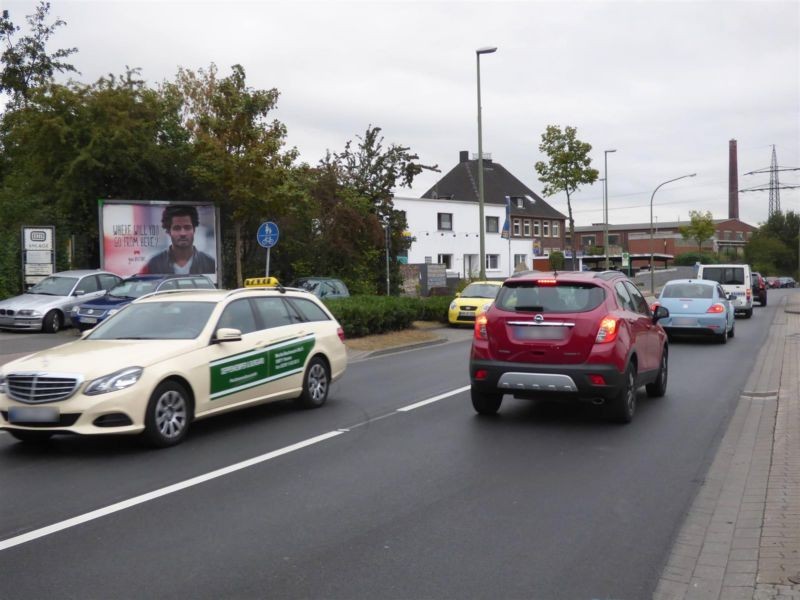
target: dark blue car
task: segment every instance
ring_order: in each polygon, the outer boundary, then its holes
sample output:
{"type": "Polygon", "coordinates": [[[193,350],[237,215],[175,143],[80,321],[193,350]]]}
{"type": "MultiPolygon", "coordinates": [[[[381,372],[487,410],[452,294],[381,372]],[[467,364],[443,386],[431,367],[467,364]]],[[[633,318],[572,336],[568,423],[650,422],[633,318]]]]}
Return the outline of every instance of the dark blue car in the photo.
{"type": "Polygon", "coordinates": [[[123,281],[111,289],[103,296],[90,302],[73,307],[70,316],[73,325],[81,331],[93,328],[99,323],[136,299],[147,294],[159,291],[175,289],[215,289],[214,285],[209,278],[203,275],[136,275],[123,281]]]}

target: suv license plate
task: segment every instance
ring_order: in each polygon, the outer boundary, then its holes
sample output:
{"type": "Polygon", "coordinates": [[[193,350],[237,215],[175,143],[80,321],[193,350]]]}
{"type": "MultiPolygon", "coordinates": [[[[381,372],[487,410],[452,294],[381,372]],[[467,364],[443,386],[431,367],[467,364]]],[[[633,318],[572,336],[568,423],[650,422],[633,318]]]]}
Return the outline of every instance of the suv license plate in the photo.
{"type": "Polygon", "coordinates": [[[60,419],[60,413],[59,409],[50,407],[10,407],[8,413],[8,419],[10,423],[57,423],[60,419]]]}
{"type": "Polygon", "coordinates": [[[565,327],[551,326],[519,326],[513,328],[513,333],[515,338],[523,340],[559,340],[564,338],[567,328],[565,327]]]}

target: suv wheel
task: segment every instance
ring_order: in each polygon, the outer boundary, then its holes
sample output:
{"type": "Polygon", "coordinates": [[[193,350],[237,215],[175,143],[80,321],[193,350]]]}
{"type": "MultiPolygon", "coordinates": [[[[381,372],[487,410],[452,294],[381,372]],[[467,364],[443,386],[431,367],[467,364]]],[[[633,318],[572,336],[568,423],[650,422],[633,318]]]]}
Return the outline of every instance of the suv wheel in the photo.
{"type": "Polygon", "coordinates": [[[654,382],[646,385],[646,391],[649,397],[661,397],[665,395],[667,386],[668,372],[668,349],[665,345],[663,349],[659,370],[654,382]]]}
{"type": "Polygon", "coordinates": [[[471,388],[471,398],[474,409],[478,414],[485,415],[492,415],[497,413],[502,403],[503,394],[499,393],[486,393],[478,391],[473,385],[471,388]]]}
{"type": "Polygon", "coordinates": [[[747,317],[748,319],[752,317],[753,312],[752,308],[744,311],[744,315],[746,319],[747,317]]]}
{"type": "Polygon", "coordinates": [[[609,408],[612,419],[620,423],[631,423],[636,409],[636,370],[633,364],[629,363],[625,373],[624,382],[617,396],[611,402],[609,408]]]}

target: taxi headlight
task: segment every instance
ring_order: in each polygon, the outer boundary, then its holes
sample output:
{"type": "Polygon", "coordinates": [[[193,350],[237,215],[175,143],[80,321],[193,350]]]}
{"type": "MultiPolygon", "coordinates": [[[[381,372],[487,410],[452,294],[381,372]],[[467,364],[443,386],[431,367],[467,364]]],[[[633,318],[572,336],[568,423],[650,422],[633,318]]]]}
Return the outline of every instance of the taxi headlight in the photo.
{"type": "Polygon", "coordinates": [[[22,309],[24,310],[19,310],[17,314],[20,316],[33,316],[37,317],[42,315],[41,314],[38,310],[26,309],[22,309]]]}
{"type": "Polygon", "coordinates": [[[141,376],[144,368],[138,367],[130,367],[90,381],[83,394],[90,395],[97,395],[127,388],[135,384],[141,376]]]}
{"type": "Polygon", "coordinates": [[[451,310],[455,310],[457,306],[457,305],[455,301],[452,301],[449,308],[451,310]]]}

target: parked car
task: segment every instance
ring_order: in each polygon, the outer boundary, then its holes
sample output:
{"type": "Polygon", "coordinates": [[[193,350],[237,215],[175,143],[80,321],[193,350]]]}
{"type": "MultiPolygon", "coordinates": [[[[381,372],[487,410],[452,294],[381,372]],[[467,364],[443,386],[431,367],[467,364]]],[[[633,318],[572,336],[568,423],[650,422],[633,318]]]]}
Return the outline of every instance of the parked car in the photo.
{"type": "Polygon", "coordinates": [[[658,397],[666,393],[668,369],[668,340],[658,321],[669,316],[669,311],[659,305],[653,314],[644,296],[622,272],[608,271],[551,273],[510,278],[505,281],[494,302],[476,319],[469,366],[473,407],[480,414],[494,414],[500,409],[504,394],[512,394],[516,399],[583,400],[606,405],[612,417],[621,422],[631,422],[635,412],[637,388],[645,384],[648,395],[658,397]]]}
{"type": "Polygon", "coordinates": [[[104,295],[89,302],[74,306],[69,313],[72,325],[82,331],[95,327],[106,318],[114,314],[137,298],[153,292],[174,289],[216,289],[213,283],[206,275],[137,275],[122,281],[104,295]]]}
{"type": "Polygon", "coordinates": [[[70,321],[67,317],[73,306],[99,297],[122,281],[121,277],[109,272],[96,270],[73,270],[56,273],[47,277],[29,289],[24,294],[0,301],[0,329],[39,331],[50,333],[58,332],[62,327],[70,325],[70,321]]]}
{"type": "Polygon", "coordinates": [[[0,427],[23,442],[41,442],[56,433],[97,434],[142,434],[145,440],[158,448],[177,444],[185,437],[193,420],[266,402],[293,398],[303,408],[317,408],[326,402],[330,384],[345,373],[347,358],[343,330],[322,302],[308,292],[277,289],[163,291],[140,298],[73,342],[21,358],[0,367],[0,427]]]}
{"type": "Polygon", "coordinates": [[[754,300],[759,302],[762,307],[767,305],[767,289],[768,289],[766,281],[759,272],[752,272],[751,277],[754,300]]]}
{"type": "Polygon", "coordinates": [[[721,286],[714,281],[697,279],[681,279],[667,282],[658,297],[657,304],[668,309],[670,315],[659,322],[670,338],[677,335],[710,335],[715,337],[720,343],[724,344],[735,335],[735,318],[733,304],[721,286]]]}
{"type": "Polygon", "coordinates": [[[778,277],[779,288],[795,288],[796,284],[795,280],[791,277],[778,277]]]}
{"type": "Polygon", "coordinates": [[[351,296],[347,287],[340,279],[321,277],[305,277],[297,279],[288,285],[291,287],[303,289],[312,293],[320,299],[326,299],[347,297],[351,296]]]}
{"type": "Polygon", "coordinates": [[[747,264],[717,264],[715,265],[699,265],[697,278],[710,280],[719,283],[728,296],[734,295],[734,308],[737,313],[742,313],[747,319],[753,315],[753,293],[750,268],[747,264]]]}
{"type": "Polygon", "coordinates": [[[502,285],[502,282],[494,281],[476,281],[467,285],[461,293],[456,294],[456,298],[451,302],[448,312],[448,320],[451,325],[464,324],[474,324],[477,312],[482,310],[493,301],[502,285]]]}
{"type": "Polygon", "coordinates": [[[780,286],[779,277],[770,276],[765,279],[769,288],[779,288],[780,286]]]}

